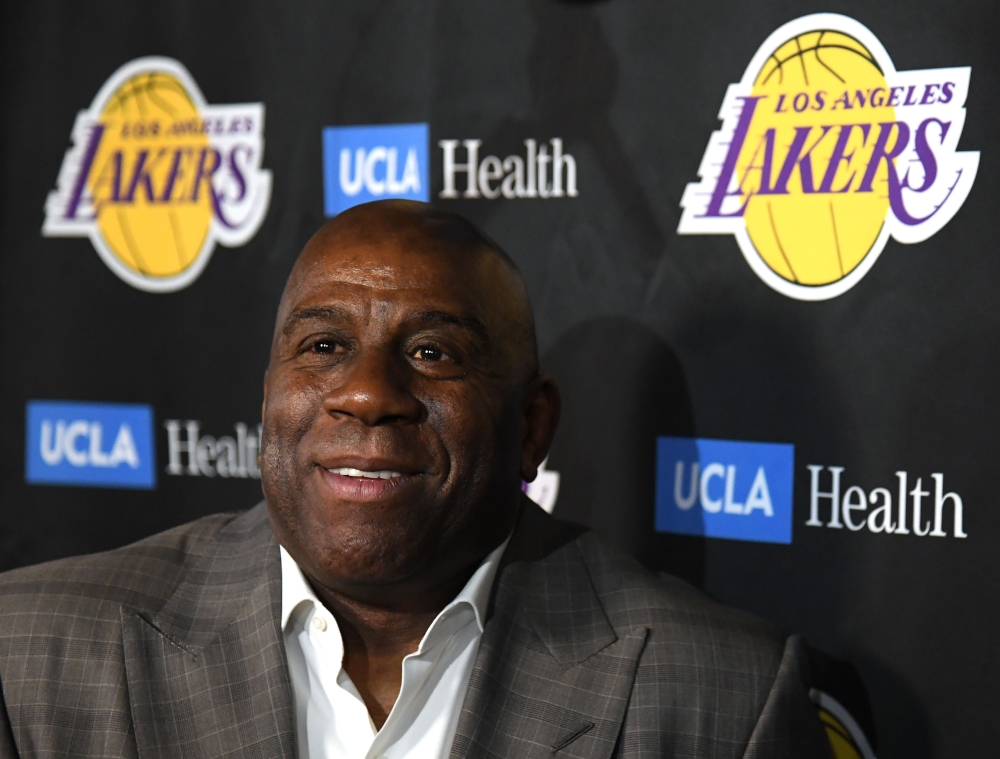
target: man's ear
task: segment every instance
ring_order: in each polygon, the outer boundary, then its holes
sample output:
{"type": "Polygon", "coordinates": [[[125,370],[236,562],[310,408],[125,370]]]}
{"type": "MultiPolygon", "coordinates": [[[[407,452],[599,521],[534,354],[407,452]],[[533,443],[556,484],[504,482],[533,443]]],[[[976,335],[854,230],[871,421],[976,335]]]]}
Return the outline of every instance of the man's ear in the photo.
{"type": "Polygon", "coordinates": [[[529,483],[535,479],[539,465],[544,461],[549,452],[558,425],[561,408],[561,402],[559,390],[553,379],[545,375],[539,375],[529,383],[525,396],[524,419],[524,433],[521,458],[521,478],[529,483]]]}

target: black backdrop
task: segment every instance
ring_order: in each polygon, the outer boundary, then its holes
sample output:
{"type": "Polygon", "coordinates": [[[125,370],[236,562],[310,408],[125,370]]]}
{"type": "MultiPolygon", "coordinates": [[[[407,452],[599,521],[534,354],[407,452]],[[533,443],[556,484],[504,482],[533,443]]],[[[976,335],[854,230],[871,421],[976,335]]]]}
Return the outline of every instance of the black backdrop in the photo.
{"type": "Polygon", "coordinates": [[[815,646],[857,665],[871,697],[882,757],[994,756],[1000,662],[996,656],[1000,518],[995,495],[998,361],[997,153],[1000,81],[995,39],[1000,6],[982,0],[695,2],[413,2],[76,2],[50,0],[3,5],[0,258],[0,568],[117,546],[210,512],[247,508],[261,497],[257,479],[169,475],[164,420],[198,420],[202,434],[233,435],[236,422],[256,426],[274,309],[295,254],[324,219],[321,130],[328,125],[429,123],[432,198],[476,221],[508,250],[525,274],[536,309],[543,363],[565,390],[565,420],[548,465],[562,477],[555,514],[589,522],[652,567],[679,573],[718,598],[805,633],[815,646]],[[790,19],[818,11],[842,12],[870,28],[901,71],[970,65],[972,72],[961,149],[982,151],[978,179],[956,218],[928,241],[906,247],[891,240],[868,276],[840,297],[809,304],[774,292],[749,269],[732,236],[679,236],[680,197],[697,172],[725,93],[769,34],[790,19]],[[157,295],[128,286],[103,264],[87,238],[45,238],[40,231],[77,115],[121,64],[146,55],[169,56],[187,67],[209,104],[264,103],[264,167],[273,173],[272,200],[260,230],[244,247],[218,248],[203,274],[187,288],[157,295]],[[652,531],[656,435],[795,443],[794,537],[791,545],[670,536],[652,531]],[[26,484],[25,408],[33,398],[143,403],[154,407],[158,486],[150,491],[26,484]],[[933,472],[963,498],[965,539],[904,536],[809,527],[810,464],[844,467],[843,484],[894,489],[898,470],[929,483],[933,472]],[[561,138],[578,165],[577,198],[438,200],[442,184],[440,139],[482,139],[482,155],[523,153],[523,140],[561,138]]]}

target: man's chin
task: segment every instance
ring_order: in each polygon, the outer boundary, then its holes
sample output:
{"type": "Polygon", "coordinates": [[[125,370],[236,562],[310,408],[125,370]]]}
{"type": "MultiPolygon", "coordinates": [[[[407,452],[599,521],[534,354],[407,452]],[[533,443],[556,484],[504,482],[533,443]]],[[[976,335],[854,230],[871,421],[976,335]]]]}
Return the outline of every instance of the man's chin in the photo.
{"type": "Polygon", "coordinates": [[[414,578],[421,575],[426,566],[428,556],[434,553],[434,545],[424,545],[423,536],[413,536],[409,539],[399,535],[367,534],[363,531],[345,537],[344,542],[328,547],[325,555],[320,551],[308,551],[313,555],[320,554],[323,558],[309,569],[303,567],[311,578],[330,591],[360,600],[372,600],[399,601],[396,591],[406,589],[414,578]]]}

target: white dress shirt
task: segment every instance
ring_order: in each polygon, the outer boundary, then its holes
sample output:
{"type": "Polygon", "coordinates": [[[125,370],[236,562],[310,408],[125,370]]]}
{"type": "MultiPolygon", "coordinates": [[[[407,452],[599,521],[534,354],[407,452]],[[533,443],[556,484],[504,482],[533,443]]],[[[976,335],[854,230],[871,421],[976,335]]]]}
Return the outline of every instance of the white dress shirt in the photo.
{"type": "Polygon", "coordinates": [[[459,594],[433,620],[415,652],[403,658],[401,692],[381,730],[377,730],[358,691],[343,668],[343,641],[335,618],[318,598],[292,557],[281,547],[282,595],[282,627],[293,691],[299,759],[445,759],[449,754],[485,623],[487,606],[496,572],[508,540],[487,556],[459,594]]]}

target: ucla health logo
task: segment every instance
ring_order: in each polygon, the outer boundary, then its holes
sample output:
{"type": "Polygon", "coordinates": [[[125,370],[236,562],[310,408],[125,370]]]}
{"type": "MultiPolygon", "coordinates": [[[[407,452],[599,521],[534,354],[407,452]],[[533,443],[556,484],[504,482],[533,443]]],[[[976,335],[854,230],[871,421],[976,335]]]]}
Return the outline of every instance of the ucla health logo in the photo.
{"type": "Polygon", "coordinates": [[[880,41],[861,23],[837,14],[814,14],[787,23],[768,37],[751,61],[739,83],[729,85],[719,114],[724,126],[712,134],[699,169],[700,182],[688,185],[682,198],[683,214],[677,231],[682,234],[733,234],[753,271],[774,290],[800,300],[825,300],[846,292],[867,274],[891,237],[901,243],[920,243],[938,232],[962,206],[976,178],[980,153],[956,150],[963,128],[971,69],[967,67],[897,71],[880,41]]]}
{"type": "Polygon", "coordinates": [[[88,110],[79,112],[73,130],[73,147],[65,154],[56,189],[48,197],[42,235],[49,237],[69,236],[89,237],[98,254],[115,274],[133,287],[150,292],[172,292],[191,285],[206,267],[217,242],[230,248],[244,245],[256,234],[268,210],[272,175],[262,168],[264,104],[208,105],[193,78],[179,62],[170,58],[146,57],[125,64],[106,81],[88,110]]]}
{"type": "Polygon", "coordinates": [[[427,124],[410,124],[328,127],[323,130],[323,158],[325,209],[326,215],[332,217],[355,205],[384,198],[401,198],[427,202],[429,198],[428,148],[429,132],[427,124]]]}
{"type": "Polygon", "coordinates": [[[79,485],[151,489],[156,485],[152,408],[146,405],[75,402],[32,401],[27,404],[26,479],[29,483],[42,484],[79,485]]]}
{"type": "Polygon", "coordinates": [[[702,536],[789,544],[792,540],[792,506],[794,459],[794,445],[689,438],[659,437],[657,445],[656,531],[702,536]]]}

